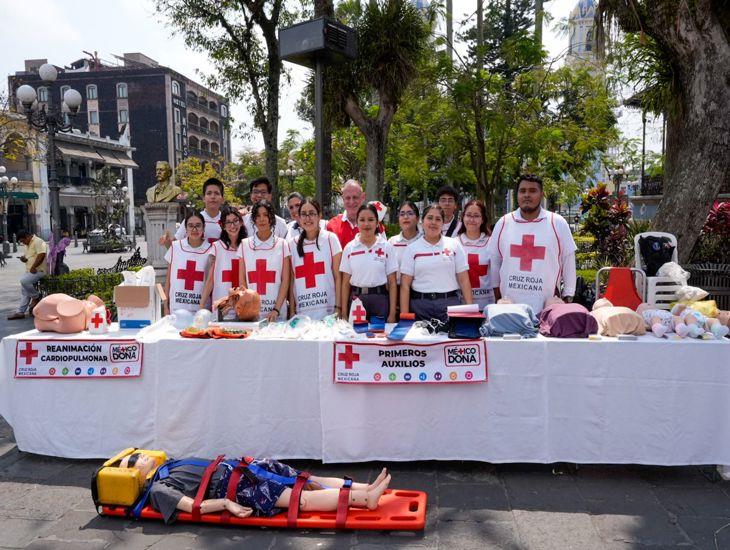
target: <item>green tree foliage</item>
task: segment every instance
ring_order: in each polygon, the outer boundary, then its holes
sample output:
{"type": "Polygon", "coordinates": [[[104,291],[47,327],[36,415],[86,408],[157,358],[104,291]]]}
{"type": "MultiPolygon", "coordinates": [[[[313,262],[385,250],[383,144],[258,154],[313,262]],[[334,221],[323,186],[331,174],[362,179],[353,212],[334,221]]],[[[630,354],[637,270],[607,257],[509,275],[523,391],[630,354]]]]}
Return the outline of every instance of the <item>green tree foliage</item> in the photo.
{"type": "Polygon", "coordinates": [[[630,238],[629,225],[631,214],[627,204],[612,197],[604,184],[600,184],[587,192],[583,197],[581,208],[582,212],[585,216],[581,232],[594,237],[592,248],[599,256],[601,265],[624,266],[630,262],[633,243],[630,238]]]}
{"type": "MultiPolygon", "coordinates": [[[[234,174],[231,167],[227,167],[225,173],[221,174],[209,163],[194,157],[190,157],[185,159],[176,166],[175,173],[176,184],[187,194],[187,201],[194,209],[201,209],[204,207],[202,190],[204,182],[208,179],[213,177],[219,179],[225,183],[230,182],[230,177],[234,174]]],[[[234,192],[234,188],[230,185],[225,185],[225,193],[224,197],[227,202],[236,204],[240,201],[234,192]]]]}
{"type": "Polygon", "coordinates": [[[329,73],[331,85],[330,92],[341,108],[363,134],[366,144],[366,192],[370,198],[382,196],[384,181],[386,144],[393,118],[409,85],[417,76],[419,63],[426,53],[431,26],[409,0],[372,0],[363,7],[351,4],[351,19],[354,23],[358,42],[357,58],[353,62],[332,67],[329,73]]]}
{"type": "Polygon", "coordinates": [[[248,106],[253,117],[254,125],[261,133],[267,154],[266,172],[275,187],[277,182],[278,134],[280,81],[283,68],[278,46],[278,28],[293,22],[297,14],[285,11],[283,0],[260,1],[256,0],[156,0],[157,10],[166,17],[174,30],[182,35],[187,46],[197,51],[206,52],[216,70],[207,79],[211,86],[221,90],[232,100],[244,101],[248,106]]]}
{"type": "Polygon", "coordinates": [[[730,124],[727,107],[730,103],[730,20],[727,2],[715,0],[694,0],[688,3],[670,0],[599,0],[597,12],[598,48],[614,52],[613,58],[619,60],[627,80],[634,86],[645,110],[664,113],[666,118],[666,139],[663,197],[652,225],[655,229],[671,232],[677,236],[680,262],[688,260],[701,231],[707,213],[721,189],[730,179],[730,156],[728,152],[728,139],[730,124]]]}

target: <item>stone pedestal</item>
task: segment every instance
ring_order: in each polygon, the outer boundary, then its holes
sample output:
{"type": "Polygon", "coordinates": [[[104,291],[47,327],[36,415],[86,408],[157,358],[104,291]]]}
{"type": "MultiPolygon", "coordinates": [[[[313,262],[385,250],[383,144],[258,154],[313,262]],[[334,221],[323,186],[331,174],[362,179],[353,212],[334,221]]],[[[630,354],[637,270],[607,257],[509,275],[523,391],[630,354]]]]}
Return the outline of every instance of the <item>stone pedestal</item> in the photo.
{"type": "Polygon", "coordinates": [[[148,253],[147,265],[152,265],[155,269],[157,281],[164,283],[167,266],[164,257],[167,250],[165,246],[159,244],[159,240],[167,231],[173,236],[175,235],[179,204],[172,202],[165,203],[147,203],[142,206],[147,244],[147,255],[148,253]]]}

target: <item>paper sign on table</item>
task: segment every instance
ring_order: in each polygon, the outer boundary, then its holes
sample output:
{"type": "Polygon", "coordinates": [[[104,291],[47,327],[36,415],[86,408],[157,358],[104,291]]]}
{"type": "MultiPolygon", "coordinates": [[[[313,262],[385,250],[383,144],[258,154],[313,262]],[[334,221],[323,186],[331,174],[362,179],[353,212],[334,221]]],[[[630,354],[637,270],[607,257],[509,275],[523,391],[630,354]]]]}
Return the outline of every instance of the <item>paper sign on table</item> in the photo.
{"type": "Polygon", "coordinates": [[[487,378],[487,356],[486,343],[482,340],[449,340],[449,341],[426,344],[403,344],[348,341],[339,341],[334,343],[333,367],[333,379],[335,383],[358,384],[401,384],[466,383],[486,382],[487,378]]]}

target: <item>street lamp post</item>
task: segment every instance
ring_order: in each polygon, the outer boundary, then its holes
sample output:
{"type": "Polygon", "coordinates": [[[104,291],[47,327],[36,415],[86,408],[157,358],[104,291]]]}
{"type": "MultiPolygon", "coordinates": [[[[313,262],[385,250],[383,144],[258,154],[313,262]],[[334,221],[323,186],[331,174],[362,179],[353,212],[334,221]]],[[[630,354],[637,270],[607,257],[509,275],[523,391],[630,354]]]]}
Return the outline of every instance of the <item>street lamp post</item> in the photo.
{"type": "MultiPolygon", "coordinates": [[[[128,187],[122,185],[122,179],[116,179],[115,185],[111,185],[112,202],[114,210],[120,212],[120,223],[118,224],[128,232],[129,228],[126,227],[125,205],[128,191],[128,187]]],[[[116,213],[115,215],[115,224],[116,222],[116,213]]]]}
{"type": "Polygon", "coordinates": [[[8,178],[6,175],[6,166],[0,166],[0,196],[2,199],[2,225],[3,247],[3,254],[8,255],[10,251],[10,245],[8,236],[7,217],[7,209],[10,203],[10,198],[16,187],[18,182],[17,177],[8,178]],[[10,187],[8,187],[8,183],[10,183],[10,187]]]}
{"type": "Polygon", "coordinates": [[[295,161],[290,157],[287,162],[287,170],[279,170],[279,177],[287,177],[289,180],[291,188],[296,178],[304,174],[304,170],[300,168],[298,170],[295,165],[295,161]]]}
{"type": "MultiPolygon", "coordinates": [[[[48,107],[43,106],[40,110],[34,109],[37,99],[36,90],[31,86],[26,84],[19,87],[16,92],[17,97],[23,105],[29,126],[47,134],[48,140],[47,160],[48,164],[52,230],[54,242],[58,243],[61,237],[60,192],[60,188],[56,170],[55,147],[55,135],[59,132],[71,132],[72,128],[71,122],[66,123],[65,113],[72,117],[76,115],[81,104],[82,98],[80,93],[73,89],[67,89],[63,96],[63,101],[60,107],[54,107],[52,99],[54,93],[48,93],[48,107]]],[[[52,83],[57,79],[58,73],[56,68],[51,64],[46,63],[39,68],[39,75],[45,83],[52,83]]]]}

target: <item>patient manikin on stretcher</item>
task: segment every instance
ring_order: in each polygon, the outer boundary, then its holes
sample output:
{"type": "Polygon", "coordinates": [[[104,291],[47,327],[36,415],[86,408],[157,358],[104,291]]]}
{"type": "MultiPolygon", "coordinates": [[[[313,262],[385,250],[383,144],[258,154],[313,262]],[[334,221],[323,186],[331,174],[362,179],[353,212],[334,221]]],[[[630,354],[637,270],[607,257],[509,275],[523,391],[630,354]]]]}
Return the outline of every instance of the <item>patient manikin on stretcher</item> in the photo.
{"type": "Polygon", "coordinates": [[[128,448],[109,460],[95,473],[92,483],[92,495],[100,514],[173,521],[189,521],[222,524],[304,528],[327,528],[405,530],[419,530],[425,527],[426,494],[418,491],[389,490],[390,476],[384,469],[372,484],[357,483],[347,479],[312,476],[271,459],[224,459],[223,455],[212,461],[194,458],[171,461],[160,451],[147,451],[128,448]]]}

